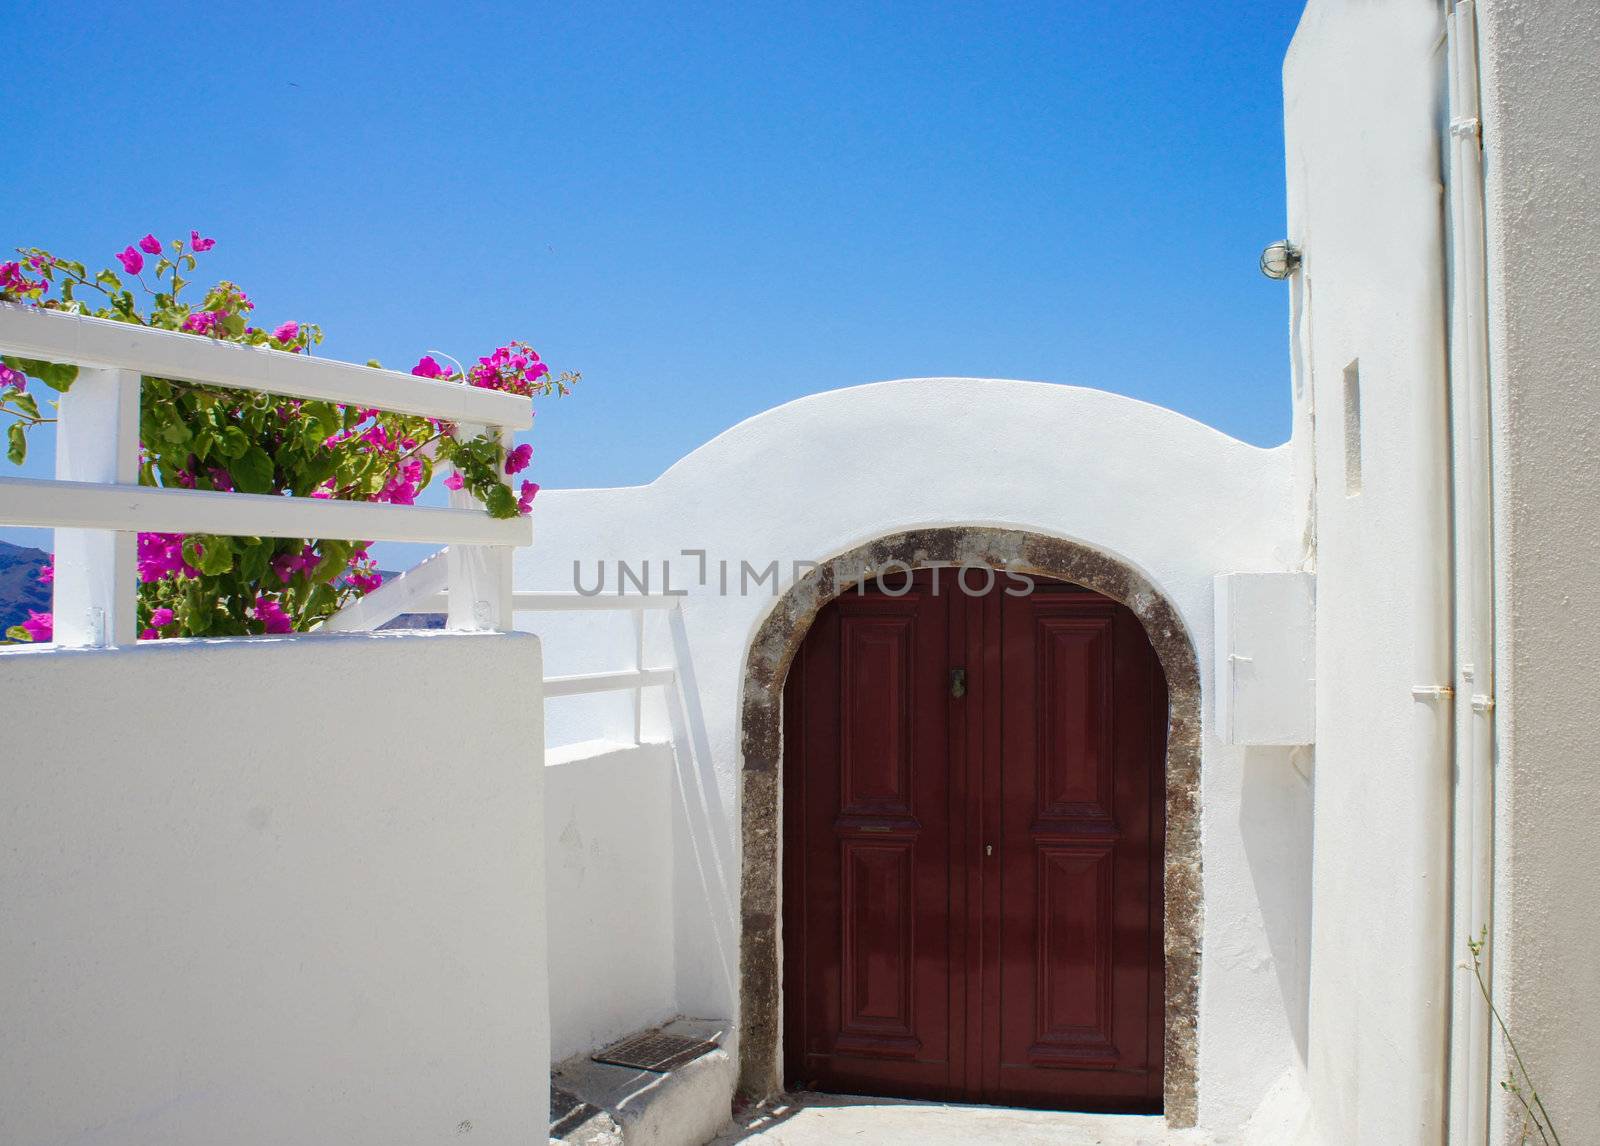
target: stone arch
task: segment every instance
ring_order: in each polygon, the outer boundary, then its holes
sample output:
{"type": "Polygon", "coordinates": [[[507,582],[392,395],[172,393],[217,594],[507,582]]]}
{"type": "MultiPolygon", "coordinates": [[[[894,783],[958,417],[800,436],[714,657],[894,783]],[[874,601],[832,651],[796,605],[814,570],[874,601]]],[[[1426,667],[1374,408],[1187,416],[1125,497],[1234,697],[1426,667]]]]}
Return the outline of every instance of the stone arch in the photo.
{"type": "Polygon", "coordinates": [[[1202,921],[1200,806],[1201,689],[1196,651],[1176,609],[1144,575],[1125,562],[1083,544],[1023,530],[994,527],[934,527],[904,531],[861,545],[818,565],[783,594],[756,629],[746,658],[740,715],[741,791],[740,1090],[746,1098],[761,1099],[782,1087],[779,1064],[782,1012],[779,928],[781,861],[782,692],[789,665],[821,607],[877,570],[939,563],[984,565],[1046,576],[1078,584],[1128,606],[1141,621],[1166,675],[1169,691],[1163,927],[1165,974],[1164,1112],[1170,1127],[1193,1126],[1197,1117],[1197,1013],[1202,921]]]}

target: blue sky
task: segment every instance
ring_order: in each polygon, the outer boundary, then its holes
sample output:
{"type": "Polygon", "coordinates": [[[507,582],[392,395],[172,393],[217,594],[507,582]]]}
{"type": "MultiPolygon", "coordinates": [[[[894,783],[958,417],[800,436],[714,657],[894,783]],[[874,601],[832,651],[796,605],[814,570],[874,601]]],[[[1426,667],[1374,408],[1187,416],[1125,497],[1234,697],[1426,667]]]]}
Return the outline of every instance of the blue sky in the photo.
{"type": "MultiPolygon", "coordinates": [[[[1291,0],[1194,5],[1122,0],[1057,0],[1056,4],[506,4],[28,5],[7,12],[8,40],[33,46],[29,101],[9,105],[0,245],[37,244],[96,265],[149,230],[166,239],[195,227],[219,239],[208,266],[245,286],[265,321],[317,320],[329,334],[321,354],[405,367],[433,347],[467,358],[517,336],[584,380],[572,399],[539,404],[534,478],[551,487],[640,483],[743,417],[806,393],[885,378],[943,374],[1012,377],[1098,386],[1169,406],[1255,444],[1277,444],[1289,433],[1285,291],[1255,270],[1256,253],[1284,231],[1280,66],[1301,7],[1291,0]]],[[[10,530],[0,535],[38,545],[42,533],[10,530]]]]}

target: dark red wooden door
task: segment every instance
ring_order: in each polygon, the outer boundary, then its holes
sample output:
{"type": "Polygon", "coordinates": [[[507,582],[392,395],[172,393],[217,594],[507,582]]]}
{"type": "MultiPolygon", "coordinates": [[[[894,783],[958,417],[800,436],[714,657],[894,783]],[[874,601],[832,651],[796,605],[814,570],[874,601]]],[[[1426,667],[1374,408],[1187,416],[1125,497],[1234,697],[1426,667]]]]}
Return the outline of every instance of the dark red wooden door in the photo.
{"type": "Polygon", "coordinates": [[[949,572],[922,571],[903,594],[849,592],[822,610],[790,670],[785,692],[785,1057],[787,1083],[832,1091],[1077,1109],[1160,1110],[1162,1038],[1161,872],[1166,699],[1163,675],[1139,623],[1125,607],[1078,587],[1039,580],[1027,595],[1003,578],[981,597],[963,593],[949,572]]]}

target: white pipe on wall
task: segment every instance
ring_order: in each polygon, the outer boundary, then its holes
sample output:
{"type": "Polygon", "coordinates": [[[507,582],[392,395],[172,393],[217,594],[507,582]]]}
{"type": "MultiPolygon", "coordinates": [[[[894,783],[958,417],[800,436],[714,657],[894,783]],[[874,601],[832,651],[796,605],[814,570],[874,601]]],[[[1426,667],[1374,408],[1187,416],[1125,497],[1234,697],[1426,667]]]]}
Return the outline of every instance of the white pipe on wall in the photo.
{"type": "Polygon", "coordinates": [[[1449,1142],[1479,1146],[1489,1141],[1491,1034],[1489,1013],[1471,973],[1467,940],[1487,933],[1492,913],[1494,775],[1494,701],[1492,489],[1483,177],[1475,1],[1456,0],[1448,17],[1449,46],[1451,235],[1453,245],[1451,398],[1453,437],[1451,461],[1455,510],[1453,549],[1456,597],[1454,863],[1449,1142]]]}

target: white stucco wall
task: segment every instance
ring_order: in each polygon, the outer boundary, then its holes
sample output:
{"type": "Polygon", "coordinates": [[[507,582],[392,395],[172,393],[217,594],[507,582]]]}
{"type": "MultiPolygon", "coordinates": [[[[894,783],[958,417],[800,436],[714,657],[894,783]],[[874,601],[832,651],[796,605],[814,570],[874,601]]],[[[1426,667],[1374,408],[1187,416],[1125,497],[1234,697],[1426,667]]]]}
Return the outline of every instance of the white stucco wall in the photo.
{"type": "Polygon", "coordinates": [[[525,1143],[545,1136],[549,1034],[544,965],[542,755],[538,641],[522,637],[380,634],[342,637],[159,642],[124,650],[0,652],[0,688],[8,718],[0,795],[0,1141],[11,1145],[198,1146],[303,1143],[525,1143]]]}
{"type": "MultiPolygon", "coordinates": [[[[1600,909],[1600,770],[1594,745],[1595,698],[1600,691],[1600,427],[1600,299],[1593,286],[1600,246],[1600,8],[1592,0],[1498,0],[1481,6],[1491,362],[1495,407],[1499,771],[1497,781],[1495,920],[1496,991],[1541,1095],[1565,1140],[1588,1140],[1600,1125],[1600,909]]],[[[1500,1093],[1508,1142],[1517,1141],[1514,1104],[1500,1093]]]]}
{"type": "Polygon", "coordinates": [[[1301,488],[1311,486],[1317,584],[1317,690],[1313,939],[1311,952],[1310,1077],[1322,1138],[1329,1143],[1435,1144],[1443,1135],[1445,1026],[1448,1012],[1449,800],[1448,707],[1414,699],[1412,687],[1450,684],[1449,634],[1444,263],[1439,141],[1444,65],[1441,6],[1428,0],[1311,0],[1284,65],[1291,239],[1305,252],[1295,291],[1296,446],[1301,488]],[[1353,447],[1345,387],[1359,378],[1359,449],[1353,447]],[[1359,459],[1359,490],[1350,480],[1359,459]]]}
{"type": "Polygon", "coordinates": [[[677,1013],[673,937],[673,755],[670,744],[625,745],[601,742],[552,751],[547,759],[545,796],[552,1057],[556,1060],[593,1050],[618,1037],[673,1017],[677,1013]]]}
{"type": "MultiPolygon", "coordinates": [[[[819,561],[886,533],[923,525],[997,525],[1037,531],[1091,544],[1140,568],[1176,605],[1194,641],[1209,696],[1214,573],[1289,568],[1297,559],[1302,530],[1291,509],[1289,450],[1252,448],[1172,412],[1107,393],[1058,384],[926,378],[821,393],[769,411],[719,436],[645,487],[542,492],[536,513],[537,545],[517,554],[517,588],[572,590],[574,561],[582,562],[584,587],[594,586],[596,562],[606,562],[608,592],[616,589],[614,561],[652,565],[651,591],[661,591],[662,561],[670,561],[673,589],[684,589],[681,630],[652,632],[649,660],[678,659],[685,703],[673,722],[678,753],[674,905],[678,1005],[686,1013],[735,1019],[738,1000],[738,701],[748,643],[778,590],[769,583],[739,594],[739,562],[779,562],[787,586],[793,561],[819,561]],[[684,549],[706,550],[709,584],[698,583],[698,560],[684,549]],[[729,595],[718,593],[719,561],[731,562],[729,595]]],[[[1201,1123],[1222,1129],[1243,1123],[1272,1086],[1297,1070],[1304,1048],[1310,829],[1309,791],[1285,749],[1228,749],[1208,731],[1203,750],[1205,933],[1199,1025],[1201,1123]]],[[[591,621],[524,615],[523,625],[543,634],[553,664],[591,621]]]]}

